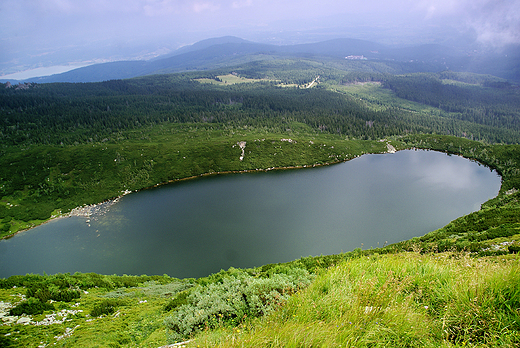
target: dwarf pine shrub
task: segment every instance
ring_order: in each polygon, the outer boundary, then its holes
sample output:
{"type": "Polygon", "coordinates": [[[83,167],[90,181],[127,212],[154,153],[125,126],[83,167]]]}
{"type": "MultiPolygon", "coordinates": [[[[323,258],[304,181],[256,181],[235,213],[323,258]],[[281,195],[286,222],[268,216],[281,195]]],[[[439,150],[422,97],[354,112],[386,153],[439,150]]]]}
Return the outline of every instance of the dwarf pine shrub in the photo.
{"type": "Polygon", "coordinates": [[[60,289],[54,285],[49,285],[38,283],[26,289],[28,290],[26,292],[27,297],[33,297],[38,299],[42,302],[46,302],[50,300],[68,302],[80,297],[80,291],[73,289],[60,289]]]}
{"type": "Polygon", "coordinates": [[[267,278],[257,278],[244,272],[236,272],[231,276],[223,278],[222,282],[208,284],[193,289],[187,298],[187,303],[178,307],[172,315],[165,320],[169,333],[170,340],[177,340],[185,338],[198,331],[208,328],[214,328],[220,326],[235,326],[248,317],[257,317],[267,314],[284,303],[294,293],[310,284],[313,276],[303,269],[295,268],[283,274],[272,274],[267,278]]]}
{"type": "Polygon", "coordinates": [[[90,315],[93,317],[97,317],[103,315],[107,315],[111,314],[115,312],[116,308],[124,303],[122,300],[118,299],[106,299],[94,305],[93,309],[91,310],[90,315]]]}
{"type": "Polygon", "coordinates": [[[16,316],[21,316],[22,314],[31,315],[36,315],[41,314],[45,311],[49,310],[53,310],[56,308],[52,304],[43,302],[36,298],[30,298],[26,301],[22,302],[13,308],[9,311],[9,315],[16,316]]]}

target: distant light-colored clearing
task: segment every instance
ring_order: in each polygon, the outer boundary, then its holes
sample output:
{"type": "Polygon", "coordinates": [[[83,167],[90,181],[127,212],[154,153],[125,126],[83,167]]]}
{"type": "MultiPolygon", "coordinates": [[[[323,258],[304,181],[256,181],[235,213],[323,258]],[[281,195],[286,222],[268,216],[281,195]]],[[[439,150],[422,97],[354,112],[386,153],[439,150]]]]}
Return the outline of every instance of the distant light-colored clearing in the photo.
{"type": "Polygon", "coordinates": [[[372,81],[364,82],[354,81],[356,82],[345,83],[344,86],[362,86],[367,85],[372,86],[370,85],[377,86],[381,86],[381,82],[377,81],[372,81]]]}
{"type": "Polygon", "coordinates": [[[442,84],[450,85],[463,86],[480,86],[480,84],[476,83],[470,83],[464,82],[448,79],[443,79],[441,80],[442,84]]]}
{"type": "Polygon", "coordinates": [[[266,82],[270,81],[273,82],[279,82],[276,86],[285,87],[300,87],[296,84],[284,84],[277,80],[267,78],[261,79],[253,79],[247,78],[232,74],[225,75],[219,75],[215,77],[220,80],[207,78],[194,79],[201,83],[205,83],[219,85],[229,85],[245,83],[266,82]]]}
{"type": "Polygon", "coordinates": [[[423,113],[429,115],[439,115],[442,111],[437,108],[397,97],[393,91],[382,86],[381,82],[357,82],[359,83],[354,83],[335,85],[330,88],[333,91],[346,94],[360,101],[373,110],[379,111],[387,109],[391,107],[396,107],[405,110],[423,113]]]}
{"type": "Polygon", "coordinates": [[[204,78],[198,79],[195,79],[195,80],[202,83],[207,83],[221,85],[227,85],[243,83],[250,83],[264,81],[271,81],[273,80],[265,79],[251,79],[242,77],[232,74],[229,74],[225,75],[220,75],[216,77],[221,81],[219,81],[215,79],[204,78]]]}

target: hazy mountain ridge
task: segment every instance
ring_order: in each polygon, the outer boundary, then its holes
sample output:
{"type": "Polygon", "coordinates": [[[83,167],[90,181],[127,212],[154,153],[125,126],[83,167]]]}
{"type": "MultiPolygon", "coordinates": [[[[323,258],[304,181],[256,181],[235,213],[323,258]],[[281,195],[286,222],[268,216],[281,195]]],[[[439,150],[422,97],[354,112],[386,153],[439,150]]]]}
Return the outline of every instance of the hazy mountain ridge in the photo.
{"type": "Polygon", "coordinates": [[[501,52],[480,52],[468,46],[460,47],[450,47],[437,44],[427,44],[396,48],[370,41],[355,39],[335,39],[307,44],[287,45],[283,46],[257,43],[231,36],[202,40],[190,46],[185,46],[167,55],[146,61],[121,61],[91,65],[55,75],[27,79],[22,81],[8,80],[0,80],[4,82],[8,81],[12,83],[25,82],[47,83],[56,82],[96,82],[117,79],[122,79],[154,74],[213,69],[257,60],[279,58],[333,59],[341,62],[348,56],[354,60],[378,61],[383,63],[396,62],[406,62],[413,65],[412,72],[425,71],[437,72],[443,70],[464,71],[491,74],[517,82],[520,81],[520,46],[513,45],[501,52]]]}

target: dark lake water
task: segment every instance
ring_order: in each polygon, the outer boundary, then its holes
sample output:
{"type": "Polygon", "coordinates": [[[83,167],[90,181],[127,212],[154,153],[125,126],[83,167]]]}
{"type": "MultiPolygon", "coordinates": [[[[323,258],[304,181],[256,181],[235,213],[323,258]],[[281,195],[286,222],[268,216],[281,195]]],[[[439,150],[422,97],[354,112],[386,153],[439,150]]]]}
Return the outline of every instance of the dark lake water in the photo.
{"type": "Polygon", "coordinates": [[[103,215],[92,216],[88,225],[84,216],[58,219],[19,234],[10,239],[0,241],[0,277],[30,273],[96,272],[103,274],[167,274],[174,277],[199,277],[231,267],[250,267],[293,260],[303,256],[338,253],[359,248],[372,248],[422,235],[445,225],[453,219],[479,209],[481,203],[497,195],[500,185],[500,176],[485,167],[460,157],[436,152],[407,150],[385,155],[366,155],[345,163],[320,168],[213,176],[164,186],[124,196],[103,215]]]}

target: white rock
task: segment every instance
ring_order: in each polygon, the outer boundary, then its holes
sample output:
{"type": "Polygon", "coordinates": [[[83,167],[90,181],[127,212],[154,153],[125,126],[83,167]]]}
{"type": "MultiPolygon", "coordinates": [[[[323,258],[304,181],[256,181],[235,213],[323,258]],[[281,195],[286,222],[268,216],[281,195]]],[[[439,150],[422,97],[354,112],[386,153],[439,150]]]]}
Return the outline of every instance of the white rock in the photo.
{"type": "Polygon", "coordinates": [[[2,318],[2,321],[7,325],[13,323],[17,320],[17,317],[15,316],[6,316],[2,318]]]}
{"type": "Polygon", "coordinates": [[[18,319],[16,323],[18,324],[22,324],[26,325],[30,323],[32,320],[31,318],[27,317],[22,317],[18,319]]]}

